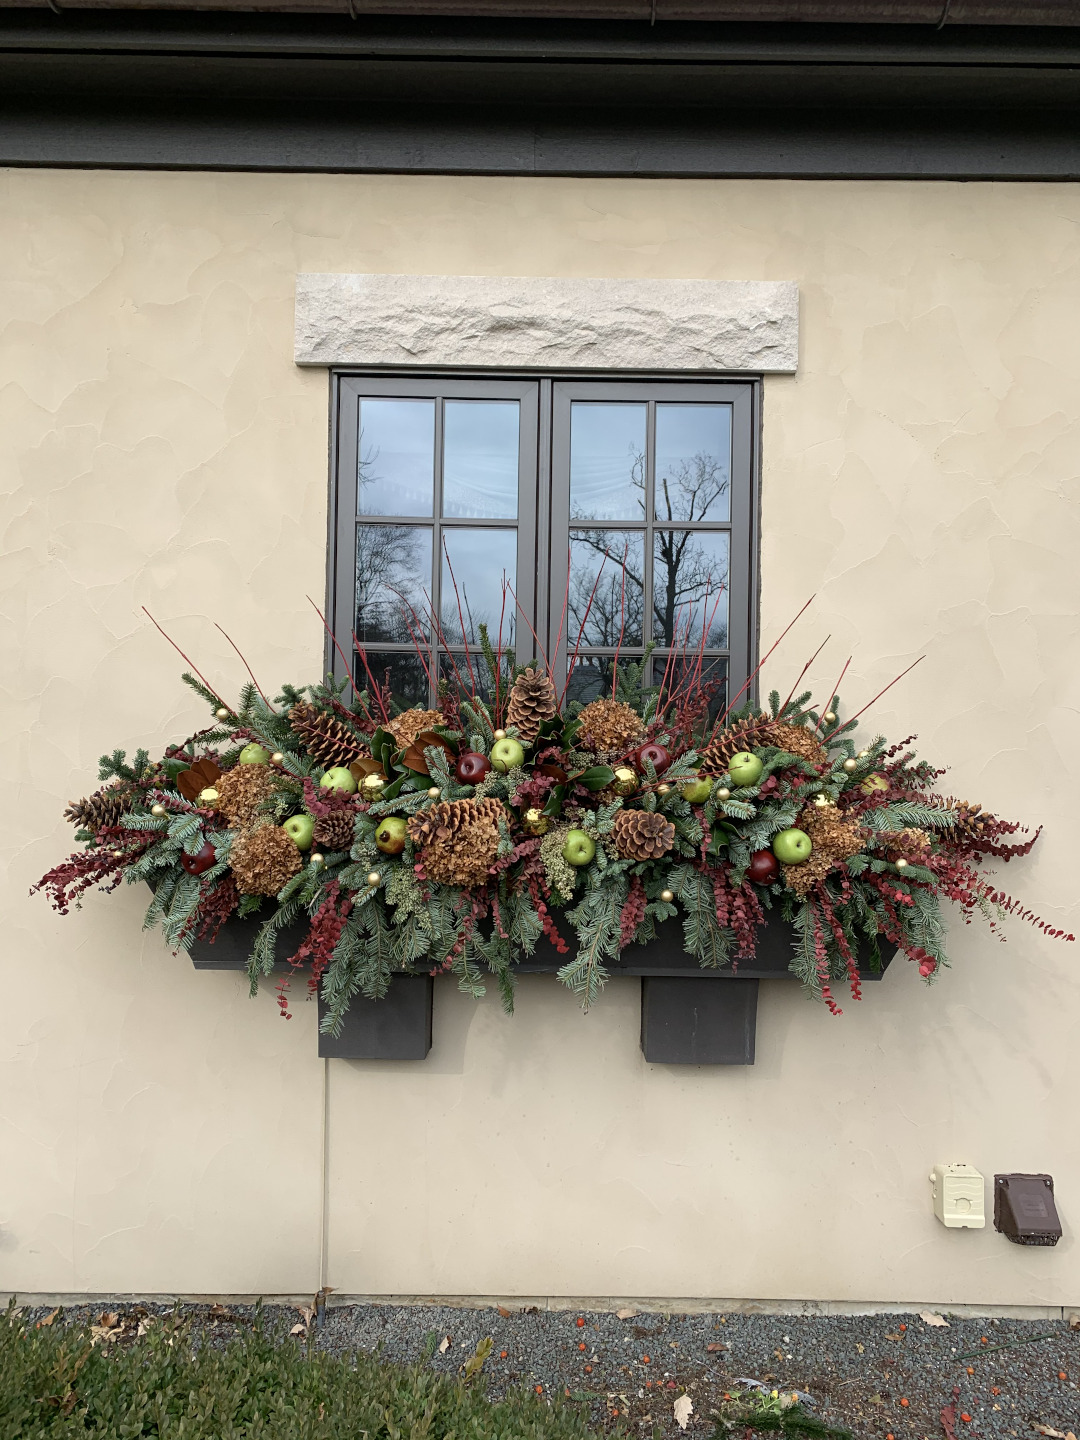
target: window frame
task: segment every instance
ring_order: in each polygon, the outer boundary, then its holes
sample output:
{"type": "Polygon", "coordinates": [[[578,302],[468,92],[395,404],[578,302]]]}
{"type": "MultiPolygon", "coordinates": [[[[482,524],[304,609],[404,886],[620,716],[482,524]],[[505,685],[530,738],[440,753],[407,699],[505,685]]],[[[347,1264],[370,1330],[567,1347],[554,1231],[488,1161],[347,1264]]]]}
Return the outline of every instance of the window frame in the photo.
{"type": "MultiPolygon", "coordinates": [[[[727,679],[729,701],[747,686],[744,700],[756,700],[756,687],[750,682],[757,651],[760,580],[760,496],[762,376],[689,373],[545,372],[415,369],[369,370],[350,366],[331,370],[327,604],[327,621],[343,652],[354,654],[356,527],[358,523],[428,525],[432,528],[433,575],[442,562],[439,537],[444,526],[510,528],[508,519],[441,518],[441,405],[436,405],[436,483],[432,517],[359,517],[355,501],[358,440],[358,404],[361,396],[448,399],[517,399],[521,404],[518,534],[518,597],[552,663],[557,685],[562,686],[568,658],[566,640],[558,633],[566,575],[569,520],[569,405],[573,399],[651,402],[650,416],[657,401],[726,403],[732,406],[730,520],[692,524],[689,528],[730,533],[729,559],[727,679]],[[535,415],[535,439],[528,439],[530,411],[535,415]]],[[[518,615],[515,630],[518,661],[536,658],[528,627],[518,615]]],[[[687,528],[683,522],[611,522],[611,528],[645,531],[687,528]]],[[[327,668],[340,680],[345,674],[340,655],[327,637],[327,668]]],[[[369,654],[407,649],[398,642],[364,642],[369,654]]],[[[464,647],[455,643],[447,648],[460,656],[464,647]]]]}

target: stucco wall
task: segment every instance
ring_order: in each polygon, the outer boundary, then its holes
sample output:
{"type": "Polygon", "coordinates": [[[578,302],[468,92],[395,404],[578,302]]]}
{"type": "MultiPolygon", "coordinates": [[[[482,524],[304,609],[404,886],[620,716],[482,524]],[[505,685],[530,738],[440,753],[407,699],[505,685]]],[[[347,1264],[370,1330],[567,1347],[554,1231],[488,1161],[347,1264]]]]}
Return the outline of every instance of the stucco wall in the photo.
{"type": "Polygon", "coordinates": [[[826,633],[834,637],[813,678],[826,690],[851,652],[847,699],[866,700],[922,651],[928,659],[875,709],[876,725],[953,764],[948,787],[1048,831],[1035,856],[1008,869],[1007,881],[1053,922],[1075,928],[1077,629],[1080,188],[1067,185],[598,181],[6,171],[0,178],[0,437],[4,499],[4,1002],[0,1033],[0,1290],[298,1293],[325,1281],[343,1292],[757,1297],[1032,1304],[1080,1303],[1080,1158],[1076,1144],[1077,955],[1013,923],[1005,946],[975,927],[953,935],[954,969],[929,991],[902,962],[837,1021],[782,982],[761,987],[757,1066],[733,1071],[646,1067],[639,1052],[636,986],[619,981],[587,1019],[549,977],[525,981],[515,1019],[441,988],[432,1056],[420,1066],[317,1061],[312,1006],[280,1023],[270,993],[250,1003],[241,977],[197,974],[141,932],[138,895],[94,896],[62,921],[26,889],[69,846],[61,806],[93,785],[97,755],[116,745],[157,747],[203,718],[177,681],[180,663],[138,610],[145,603],[226,690],[243,677],[214,620],[231,632],[266,685],[316,674],[323,640],[304,596],[323,593],[328,388],[325,374],[292,365],[292,279],[299,270],[796,279],[803,299],[800,371],[765,383],[762,610],[766,644],[813,591],[817,602],[765,675],[782,686],[826,633]],[[993,1233],[946,1232],[930,1215],[927,1169],[955,1158],[994,1170],[1053,1172],[1067,1232],[1056,1250],[1021,1250],[993,1233]]]}

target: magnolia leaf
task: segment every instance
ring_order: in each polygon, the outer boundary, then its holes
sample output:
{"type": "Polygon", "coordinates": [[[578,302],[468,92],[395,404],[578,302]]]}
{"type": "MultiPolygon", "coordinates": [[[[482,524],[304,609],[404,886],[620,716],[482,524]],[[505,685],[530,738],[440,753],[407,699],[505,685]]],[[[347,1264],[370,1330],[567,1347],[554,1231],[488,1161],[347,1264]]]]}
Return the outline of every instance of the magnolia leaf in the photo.
{"type": "Polygon", "coordinates": [[[919,1318],[923,1320],[928,1326],[949,1328],[949,1323],[938,1313],[928,1312],[919,1312],[919,1318]]]}
{"type": "Polygon", "coordinates": [[[439,1353],[444,1353],[449,1349],[452,1342],[450,1336],[445,1336],[438,1346],[439,1353]]]}
{"type": "Polygon", "coordinates": [[[676,1422],[683,1431],[687,1428],[690,1417],[693,1412],[693,1404],[689,1396],[685,1394],[676,1399],[673,1406],[673,1414],[676,1422]]]}
{"type": "Polygon", "coordinates": [[[636,1317],[639,1313],[637,1309],[632,1307],[627,1307],[616,1312],[618,1318],[623,1320],[636,1317]]]}
{"type": "Polygon", "coordinates": [[[592,767],[574,776],[573,779],[591,791],[598,791],[606,788],[614,782],[614,773],[610,766],[602,765],[592,767]]]}

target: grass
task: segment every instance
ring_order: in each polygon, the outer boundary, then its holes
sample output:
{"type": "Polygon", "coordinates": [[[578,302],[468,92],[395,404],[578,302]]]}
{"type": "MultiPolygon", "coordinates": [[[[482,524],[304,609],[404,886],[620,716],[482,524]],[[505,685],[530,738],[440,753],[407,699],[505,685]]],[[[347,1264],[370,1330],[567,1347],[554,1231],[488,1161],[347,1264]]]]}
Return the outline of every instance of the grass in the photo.
{"type": "Polygon", "coordinates": [[[457,1380],[438,1375],[424,1366],[399,1367],[364,1351],[343,1359],[308,1348],[301,1338],[274,1336],[260,1322],[235,1334],[222,1348],[204,1343],[204,1335],[181,1317],[147,1318],[139,1328],[69,1326],[58,1320],[33,1326],[12,1307],[0,1319],[0,1435],[6,1440],[193,1440],[470,1440],[592,1440],[595,1434],[571,1406],[523,1391],[493,1401],[484,1396],[480,1349],[457,1380]]]}

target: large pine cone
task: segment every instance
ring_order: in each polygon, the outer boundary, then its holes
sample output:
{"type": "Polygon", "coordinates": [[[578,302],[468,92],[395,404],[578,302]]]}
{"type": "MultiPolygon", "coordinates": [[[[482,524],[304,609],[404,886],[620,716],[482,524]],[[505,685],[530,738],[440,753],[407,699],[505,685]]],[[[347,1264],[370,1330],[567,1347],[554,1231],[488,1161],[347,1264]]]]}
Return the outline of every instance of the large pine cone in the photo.
{"type": "Polygon", "coordinates": [[[612,835],[617,852],[621,857],[636,860],[656,859],[671,850],[675,837],[675,826],[660,813],[635,810],[621,810],[615,816],[612,829],[612,835]]]}
{"type": "Polygon", "coordinates": [[[498,821],[504,810],[498,799],[486,798],[478,801],[468,799],[438,803],[412,816],[408,826],[410,837],[420,849],[420,857],[428,876],[438,883],[461,886],[477,886],[486,883],[489,869],[496,859],[499,836],[498,821]]]}
{"type": "Polygon", "coordinates": [[[355,810],[350,807],[332,813],[318,820],[313,829],[313,843],[330,852],[346,852],[351,850],[354,838],[355,810]]]}
{"type": "Polygon", "coordinates": [[[581,741],[583,748],[596,752],[618,752],[627,749],[643,732],[642,720],[628,704],[610,699],[598,699],[587,704],[579,714],[581,741]]]}
{"type": "Polygon", "coordinates": [[[756,746],[777,743],[769,738],[770,731],[774,728],[770,722],[756,717],[739,721],[716,734],[709,744],[700,751],[698,768],[703,775],[716,776],[726,773],[731,759],[735,754],[752,749],[756,746]]]}
{"type": "Polygon", "coordinates": [[[392,735],[398,747],[403,748],[409,747],[420,733],[445,723],[444,717],[440,711],[412,708],[402,712],[384,724],[384,729],[392,735]]]}
{"type": "Polygon", "coordinates": [[[64,811],[64,818],[77,827],[94,832],[102,828],[118,825],[123,815],[132,808],[131,794],[122,785],[114,784],[105,787],[91,795],[69,804],[64,811]]]}
{"type": "Polygon", "coordinates": [[[325,769],[336,767],[347,767],[355,760],[369,754],[368,749],[347,723],[332,711],[320,709],[314,705],[302,703],[293,706],[289,713],[289,721],[293,731],[301,741],[307,753],[325,769]]]}
{"type": "Polygon", "coordinates": [[[230,851],[229,862],[240,894],[276,896],[291,877],[301,869],[302,863],[300,852],[286,833],[277,826],[271,824],[242,833],[234,842],[230,851]]]}
{"type": "Polygon", "coordinates": [[[507,725],[516,727],[522,741],[529,744],[534,742],[542,723],[553,718],[557,712],[557,699],[554,686],[547,674],[530,666],[514,680],[509,696],[506,717],[507,725]]]}

